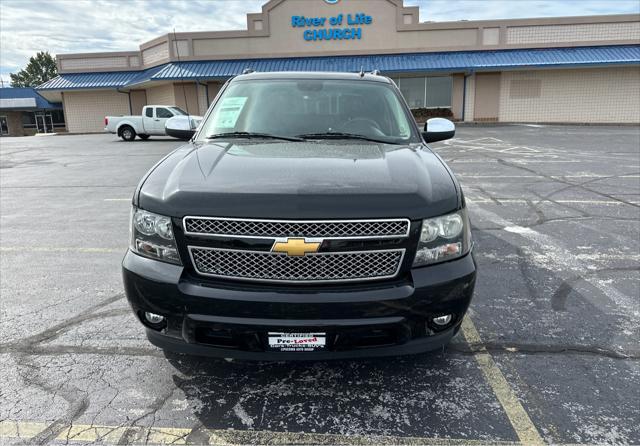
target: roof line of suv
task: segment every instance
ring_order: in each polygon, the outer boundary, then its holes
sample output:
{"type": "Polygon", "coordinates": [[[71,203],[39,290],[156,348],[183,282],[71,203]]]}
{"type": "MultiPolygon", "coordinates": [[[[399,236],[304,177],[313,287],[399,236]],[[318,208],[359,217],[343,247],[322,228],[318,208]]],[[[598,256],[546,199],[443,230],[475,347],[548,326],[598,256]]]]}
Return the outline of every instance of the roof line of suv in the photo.
{"type": "Polygon", "coordinates": [[[378,70],[371,72],[360,72],[356,73],[346,72],[308,72],[302,71],[260,72],[245,70],[242,74],[235,76],[233,80],[256,79],[319,79],[324,80],[339,79],[343,79],[375,81],[385,83],[391,83],[390,79],[380,74],[378,70]]]}

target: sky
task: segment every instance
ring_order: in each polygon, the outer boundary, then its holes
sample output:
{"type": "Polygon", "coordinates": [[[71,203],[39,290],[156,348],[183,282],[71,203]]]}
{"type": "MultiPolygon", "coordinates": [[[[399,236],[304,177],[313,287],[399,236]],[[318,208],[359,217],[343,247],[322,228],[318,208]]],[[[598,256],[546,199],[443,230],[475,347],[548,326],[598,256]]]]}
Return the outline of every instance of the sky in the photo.
{"type": "MultiPolygon", "coordinates": [[[[188,31],[237,30],[246,28],[245,13],[259,12],[265,0],[20,0],[0,0],[0,77],[7,85],[10,73],[19,71],[36,52],[65,53],[136,50],[141,43],[172,31],[182,32],[188,31]]],[[[590,15],[632,13],[640,13],[640,0],[404,0],[407,6],[420,6],[420,21],[442,21],[590,15]]],[[[321,1],[317,0],[292,0],[297,1],[321,1]]]]}

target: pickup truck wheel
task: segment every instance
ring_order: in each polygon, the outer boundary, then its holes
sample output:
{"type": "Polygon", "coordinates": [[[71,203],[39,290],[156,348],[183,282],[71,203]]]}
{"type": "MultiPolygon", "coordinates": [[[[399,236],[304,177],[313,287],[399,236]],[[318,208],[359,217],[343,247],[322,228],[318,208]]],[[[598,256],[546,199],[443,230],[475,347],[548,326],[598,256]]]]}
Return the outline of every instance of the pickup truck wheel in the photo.
{"type": "Polygon", "coordinates": [[[144,134],[139,134],[138,137],[143,140],[145,140],[149,139],[150,135],[144,134]]]}
{"type": "Polygon", "coordinates": [[[134,140],[136,136],[136,132],[135,131],[132,127],[128,126],[125,126],[121,128],[120,133],[121,138],[126,141],[132,141],[134,140]]]}

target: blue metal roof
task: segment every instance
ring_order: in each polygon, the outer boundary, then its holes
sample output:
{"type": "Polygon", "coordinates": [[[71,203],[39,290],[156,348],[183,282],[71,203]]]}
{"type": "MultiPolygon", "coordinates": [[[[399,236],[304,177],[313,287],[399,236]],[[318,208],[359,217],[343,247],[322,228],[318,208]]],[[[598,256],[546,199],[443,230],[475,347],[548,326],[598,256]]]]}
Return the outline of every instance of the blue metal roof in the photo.
{"type": "Polygon", "coordinates": [[[35,89],[30,87],[18,88],[9,87],[11,88],[0,88],[0,100],[27,99],[34,99],[35,103],[35,106],[23,107],[16,107],[20,108],[49,109],[58,109],[62,108],[62,105],[58,103],[52,103],[48,101],[39,94],[37,93],[35,89]]]}
{"type": "Polygon", "coordinates": [[[131,81],[141,75],[145,71],[126,71],[122,72],[85,73],[76,73],[62,74],[55,78],[39,86],[37,90],[53,90],[76,89],[118,88],[126,85],[131,81]]]}
{"type": "Polygon", "coordinates": [[[531,68],[640,64],[640,44],[630,46],[612,46],[472,51],[399,54],[256,59],[243,59],[170,63],[142,71],[127,72],[74,74],[64,74],[40,86],[39,89],[62,89],[128,87],[145,82],[164,80],[200,80],[226,78],[239,74],[248,67],[260,72],[279,71],[320,71],[355,72],[363,68],[367,71],[377,69],[384,73],[397,73],[417,71],[425,72],[434,71],[456,71],[531,68]]]}

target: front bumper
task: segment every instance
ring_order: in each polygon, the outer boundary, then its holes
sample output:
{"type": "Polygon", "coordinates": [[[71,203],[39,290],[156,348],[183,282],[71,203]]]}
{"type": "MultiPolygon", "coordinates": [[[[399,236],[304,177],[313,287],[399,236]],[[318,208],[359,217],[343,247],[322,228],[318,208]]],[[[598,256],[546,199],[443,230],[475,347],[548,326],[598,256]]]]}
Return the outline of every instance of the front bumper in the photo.
{"type": "Polygon", "coordinates": [[[136,315],[147,328],[147,336],[153,344],[167,350],[190,354],[242,359],[273,360],[312,359],[316,360],[384,356],[418,353],[439,348],[447,343],[455,335],[471,300],[475,283],[476,265],[471,253],[460,259],[432,266],[414,269],[407,275],[394,281],[319,286],[281,285],[213,281],[194,276],[182,267],[143,258],[129,251],[123,261],[123,273],[126,295],[136,315]],[[327,334],[326,349],[310,352],[282,352],[268,350],[267,335],[269,331],[307,333],[320,331],[327,334]],[[158,326],[148,325],[143,316],[145,311],[165,316],[167,322],[158,326]],[[438,327],[431,323],[432,318],[444,314],[454,314],[454,319],[447,327],[438,327]]]}

